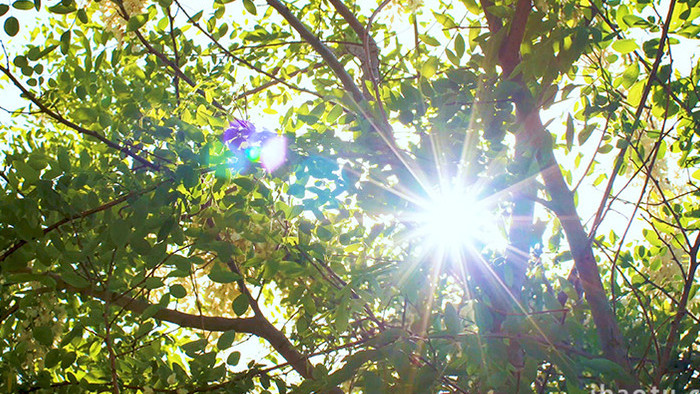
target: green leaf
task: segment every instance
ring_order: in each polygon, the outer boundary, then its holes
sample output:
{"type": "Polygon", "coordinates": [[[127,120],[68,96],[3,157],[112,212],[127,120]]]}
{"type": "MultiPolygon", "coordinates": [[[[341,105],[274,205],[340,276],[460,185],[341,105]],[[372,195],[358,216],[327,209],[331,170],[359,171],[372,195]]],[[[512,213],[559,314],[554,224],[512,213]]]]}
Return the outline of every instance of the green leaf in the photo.
{"type": "Polygon", "coordinates": [[[457,33],[455,39],[454,48],[455,46],[455,52],[458,58],[462,58],[464,54],[465,50],[465,41],[461,34],[457,33]]]}
{"type": "Polygon", "coordinates": [[[331,231],[324,227],[318,227],[316,230],[317,235],[321,241],[328,241],[332,239],[333,235],[331,231]]]}
{"type": "Polygon", "coordinates": [[[161,278],[157,277],[150,277],[145,280],[144,285],[145,288],[151,290],[159,288],[163,286],[164,286],[163,280],[161,278]]]}
{"type": "Polygon", "coordinates": [[[347,305],[347,302],[343,302],[338,307],[335,312],[334,325],[337,331],[337,332],[341,333],[346,331],[349,325],[350,311],[347,305]]]}
{"type": "Polygon", "coordinates": [[[141,315],[142,319],[148,319],[153,317],[160,311],[164,309],[161,305],[155,304],[147,307],[141,315]]]}
{"type": "Polygon", "coordinates": [[[220,350],[224,350],[230,348],[235,340],[236,332],[232,330],[223,333],[219,338],[217,342],[217,348],[220,350]]]}
{"type": "Polygon", "coordinates": [[[180,284],[175,284],[171,286],[170,285],[169,291],[172,296],[178,299],[184,298],[187,294],[185,287],[180,284]]]}
{"type": "Polygon", "coordinates": [[[4,29],[6,33],[10,36],[14,36],[18,33],[19,29],[19,24],[18,19],[13,16],[11,16],[5,20],[4,25],[4,29]]]}
{"type": "Polygon", "coordinates": [[[231,283],[238,280],[242,279],[241,275],[231,271],[218,268],[220,269],[214,269],[210,272],[208,276],[211,281],[218,283],[223,283],[221,284],[231,283]]]}
{"type": "Polygon", "coordinates": [[[588,139],[591,135],[594,130],[595,130],[596,126],[595,124],[589,124],[584,127],[584,128],[578,135],[578,141],[579,145],[583,145],[588,139]]]}
{"type": "Polygon", "coordinates": [[[39,326],[33,329],[33,337],[41,344],[45,346],[50,346],[53,342],[54,336],[50,327],[48,326],[39,326]]]}
{"type": "Polygon", "coordinates": [[[76,8],[75,2],[69,2],[69,5],[64,5],[63,1],[55,5],[47,8],[50,12],[62,15],[68,14],[73,12],[77,9],[76,8]]]}
{"type": "Polygon", "coordinates": [[[233,181],[236,185],[240,186],[243,190],[247,191],[251,191],[254,189],[255,185],[254,181],[247,177],[239,177],[233,180],[233,181]]]}
{"type": "Polygon", "coordinates": [[[475,15],[480,15],[481,13],[481,9],[475,0],[462,0],[462,2],[465,6],[469,12],[475,15]]]}
{"type": "Polygon", "coordinates": [[[110,229],[110,237],[114,243],[118,246],[122,246],[126,244],[130,238],[131,232],[131,227],[126,221],[122,220],[116,220],[111,224],[110,229]]]}
{"type": "Polygon", "coordinates": [[[566,129],[565,138],[567,149],[567,150],[571,151],[573,146],[574,128],[573,119],[570,114],[567,116],[566,129]]]}
{"type": "Polygon", "coordinates": [[[64,55],[68,53],[70,46],[71,35],[71,31],[69,30],[63,33],[60,38],[60,45],[61,51],[64,55]]]}
{"type": "Polygon", "coordinates": [[[444,320],[448,334],[455,335],[461,331],[462,327],[461,320],[455,307],[451,303],[447,303],[445,309],[444,320]]]}
{"type": "Polygon", "coordinates": [[[198,353],[204,351],[207,345],[207,339],[203,339],[195,340],[187,343],[181,346],[181,348],[188,356],[193,357],[198,353]]]}
{"type": "Polygon", "coordinates": [[[26,180],[31,183],[35,183],[39,178],[39,172],[36,170],[25,161],[14,161],[13,166],[16,170],[18,175],[26,180]]]}
{"type": "Polygon", "coordinates": [[[241,354],[241,353],[237,351],[233,351],[228,357],[227,360],[227,364],[233,366],[237,365],[240,360],[241,354]]]}
{"type": "Polygon", "coordinates": [[[74,363],[77,358],[77,356],[75,352],[71,351],[64,354],[61,361],[61,368],[64,369],[68,368],[70,366],[74,363]]]}
{"type": "Polygon", "coordinates": [[[51,52],[59,46],[54,44],[49,46],[40,52],[35,60],[41,59],[42,58],[51,52]]]}
{"type": "Polygon", "coordinates": [[[421,69],[421,73],[424,78],[428,79],[435,75],[438,66],[438,62],[437,58],[433,57],[430,57],[423,65],[421,69]]]}
{"type": "Polygon", "coordinates": [[[130,32],[135,31],[142,27],[148,20],[148,15],[147,13],[145,14],[140,14],[130,17],[128,21],[127,22],[127,32],[130,32]]]}
{"type": "Polygon", "coordinates": [[[613,49],[622,54],[626,54],[631,52],[639,48],[638,43],[637,45],[636,40],[632,39],[621,39],[623,40],[618,40],[613,43],[612,46],[613,49]]]}
{"type": "Polygon", "coordinates": [[[12,6],[17,9],[22,10],[27,10],[31,9],[35,7],[34,3],[32,1],[24,0],[18,0],[13,3],[12,6]]]}
{"type": "Polygon", "coordinates": [[[453,53],[450,49],[446,49],[445,51],[445,55],[446,55],[448,59],[453,65],[458,66],[460,65],[460,60],[458,56],[453,53]]]}
{"type": "Polygon", "coordinates": [[[81,9],[78,10],[77,15],[78,19],[83,23],[88,23],[88,19],[87,14],[85,10],[81,8],[81,9]]]}
{"type": "Polygon", "coordinates": [[[234,312],[237,316],[241,316],[245,314],[248,309],[249,305],[249,301],[247,296],[245,294],[241,294],[237,296],[237,297],[233,302],[232,307],[234,312]]]}
{"type": "Polygon", "coordinates": [[[190,21],[193,22],[198,22],[201,18],[203,14],[203,11],[200,11],[191,17],[190,21]]]}
{"type": "Polygon", "coordinates": [[[613,146],[609,144],[603,144],[598,150],[599,153],[606,154],[613,150],[613,146]]]}
{"type": "Polygon", "coordinates": [[[629,89],[633,84],[637,82],[640,72],[638,63],[635,62],[627,67],[627,69],[623,72],[622,79],[622,84],[625,88],[629,89]]]}
{"type": "Polygon", "coordinates": [[[626,372],[622,366],[610,360],[603,358],[598,358],[596,359],[582,359],[581,362],[582,365],[591,369],[595,372],[602,373],[611,379],[630,382],[634,379],[626,372]]]}
{"type": "Polygon", "coordinates": [[[197,171],[190,165],[179,165],[176,171],[177,178],[181,180],[186,189],[191,189],[195,187],[199,184],[199,177],[197,171]]]}
{"type": "Polygon", "coordinates": [[[79,289],[83,288],[87,288],[90,284],[86,279],[79,275],[74,272],[68,271],[61,274],[61,279],[69,285],[79,289]]]}
{"type": "Polygon", "coordinates": [[[9,6],[6,4],[0,4],[0,17],[5,15],[9,9],[9,6]]]}
{"type": "Polygon", "coordinates": [[[434,37],[423,34],[419,35],[420,39],[428,45],[433,46],[439,46],[440,44],[440,42],[436,39],[434,37]]]}
{"type": "Polygon", "coordinates": [[[51,349],[46,355],[44,359],[44,364],[45,368],[52,368],[57,365],[61,361],[61,357],[62,355],[60,350],[58,349],[51,349]]]}
{"type": "Polygon", "coordinates": [[[252,14],[255,15],[257,15],[257,10],[255,5],[252,0],[243,0],[243,4],[246,10],[252,14]]]}

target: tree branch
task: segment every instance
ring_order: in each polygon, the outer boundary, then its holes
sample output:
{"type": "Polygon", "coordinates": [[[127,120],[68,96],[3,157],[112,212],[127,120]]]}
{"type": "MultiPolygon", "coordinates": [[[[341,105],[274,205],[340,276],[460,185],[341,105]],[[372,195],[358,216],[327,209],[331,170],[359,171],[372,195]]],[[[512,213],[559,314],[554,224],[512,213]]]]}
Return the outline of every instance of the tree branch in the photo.
{"type": "Polygon", "coordinates": [[[691,247],[689,255],[689,266],[677,312],[670,326],[666,343],[660,361],[659,370],[654,380],[655,384],[659,384],[664,376],[669,370],[671,355],[673,349],[677,342],[679,333],[680,323],[687,313],[686,309],[695,279],[696,272],[699,264],[697,257],[700,249],[700,233],[691,247]]]}
{"type": "Polygon", "coordinates": [[[291,12],[288,7],[278,0],[266,0],[269,5],[279,12],[286,21],[296,30],[298,34],[316,50],[339,79],[344,88],[352,97],[358,103],[364,101],[364,96],[344,67],[330,49],[316,36],[295,16],[291,12]]]}
{"type": "Polygon", "coordinates": [[[514,11],[514,15],[509,27],[508,35],[504,43],[501,47],[499,53],[500,62],[505,76],[509,76],[520,61],[520,48],[524,35],[526,24],[532,7],[531,0],[519,0],[514,11]]]}
{"type": "MultiPolygon", "coordinates": [[[[160,182],[160,183],[143,190],[126,194],[116,199],[97,207],[62,219],[49,226],[43,230],[43,236],[63,225],[78,219],[84,218],[98,212],[104,211],[117,205],[129,199],[143,194],[153,190],[164,182],[160,182]]],[[[19,240],[7,249],[0,257],[0,263],[28,242],[25,240],[19,240]]]]}
{"type": "MultiPolygon", "coordinates": [[[[632,369],[627,356],[627,347],[609,303],[602,282],[596,261],[586,232],[577,213],[572,193],[566,184],[558,164],[555,160],[552,152],[551,137],[541,123],[539,114],[536,110],[528,115],[525,125],[525,132],[532,137],[533,148],[539,146],[537,157],[546,188],[554,206],[567,238],[582,287],[585,293],[585,298],[589,305],[605,357],[619,364],[631,375],[632,369]]],[[[624,385],[629,382],[619,382],[624,385]]],[[[523,107],[522,103],[516,106],[523,107]]]]}
{"type": "MultiPolygon", "coordinates": [[[[222,45],[206,29],[202,28],[200,24],[196,22],[193,22],[190,16],[182,5],[176,0],[175,3],[178,7],[185,15],[190,23],[207,37],[227,56],[251,69],[272,79],[275,83],[279,83],[297,91],[310,94],[323,99],[326,99],[316,92],[290,84],[284,80],[277,77],[272,73],[263,70],[249,62],[237,56],[222,45]]],[[[310,69],[308,68],[304,70],[310,69]]]]}
{"type": "MultiPolygon", "coordinates": [[[[302,376],[307,379],[313,379],[312,372],[313,368],[305,355],[298,351],[291,343],[282,332],[277,329],[264,317],[257,315],[247,318],[234,318],[203,316],[163,308],[154,313],[153,318],[175,324],[181,327],[220,332],[233,331],[255,335],[264,339],[302,376]]],[[[57,282],[57,288],[90,297],[95,298],[138,314],[155,305],[141,299],[133,298],[108,291],[102,291],[90,288],[76,288],[63,281],[59,275],[55,274],[48,275],[57,282]]]]}
{"type": "Polygon", "coordinates": [[[493,35],[500,31],[502,27],[502,20],[491,13],[488,8],[494,5],[491,0],[481,0],[480,3],[484,12],[487,22],[488,27],[491,34],[493,35]]]}
{"type": "MultiPolygon", "coordinates": [[[[676,0],[671,0],[669,6],[667,17],[664,23],[659,43],[654,62],[648,76],[646,84],[642,92],[640,100],[634,116],[633,125],[630,133],[634,133],[638,127],[645,103],[654,81],[664,53],[665,44],[668,37],[669,28],[675,6],[676,0]]],[[[627,149],[627,144],[621,148],[615,160],[614,168],[611,174],[592,225],[590,235],[591,240],[595,236],[595,232],[602,221],[601,217],[604,211],[605,204],[610,195],[616,177],[624,161],[624,157],[627,149]]]]}
{"type": "Polygon", "coordinates": [[[81,134],[87,135],[95,138],[109,147],[125,154],[140,163],[156,171],[160,170],[159,166],[132,152],[129,149],[109,140],[97,132],[78,125],[67,119],[44,104],[32,93],[25,88],[6,67],[0,65],[0,69],[13,83],[17,88],[21,90],[22,94],[49,116],[60,123],[76,131],[81,134]]]}
{"type": "MultiPolygon", "coordinates": [[[[526,97],[520,96],[515,99],[516,111],[523,127],[520,133],[524,133],[519,143],[535,151],[547,192],[550,196],[552,204],[565,232],[576,268],[593,318],[605,357],[617,363],[632,376],[633,372],[627,354],[626,343],[620,331],[606,295],[588,235],[584,229],[576,210],[573,194],[568,187],[553,154],[553,144],[551,136],[542,124],[538,108],[533,108],[526,97]]],[[[528,16],[531,8],[530,0],[519,0],[516,9],[507,39],[499,51],[499,61],[507,78],[519,62],[520,54],[519,50],[528,16]]],[[[497,32],[502,22],[485,10],[491,4],[489,0],[482,0],[491,32],[497,32]]],[[[621,386],[636,388],[638,383],[629,381],[620,381],[621,386]]],[[[513,81],[523,85],[517,78],[513,81]]]]}

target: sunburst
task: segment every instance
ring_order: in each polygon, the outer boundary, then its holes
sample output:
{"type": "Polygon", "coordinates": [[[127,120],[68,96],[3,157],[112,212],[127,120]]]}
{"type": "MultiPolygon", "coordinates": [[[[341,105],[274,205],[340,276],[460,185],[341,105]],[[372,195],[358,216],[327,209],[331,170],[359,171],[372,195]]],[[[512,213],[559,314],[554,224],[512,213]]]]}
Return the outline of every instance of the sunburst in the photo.
{"type": "Polygon", "coordinates": [[[506,248],[508,242],[499,227],[499,218],[494,212],[493,202],[488,199],[480,199],[476,187],[468,188],[453,184],[442,186],[439,190],[429,193],[429,199],[421,203],[418,212],[410,217],[410,221],[414,223],[416,229],[411,236],[424,240],[424,248],[449,258],[456,258],[468,252],[487,247],[502,251],[506,248]]]}

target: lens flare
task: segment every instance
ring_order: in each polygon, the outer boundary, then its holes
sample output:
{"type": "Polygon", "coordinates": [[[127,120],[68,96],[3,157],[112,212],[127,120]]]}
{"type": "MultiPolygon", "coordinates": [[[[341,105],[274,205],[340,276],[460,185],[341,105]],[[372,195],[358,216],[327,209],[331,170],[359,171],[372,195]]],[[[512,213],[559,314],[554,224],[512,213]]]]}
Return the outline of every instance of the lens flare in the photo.
{"type": "Polygon", "coordinates": [[[267,140],[264,144],[261,151],[261,161],[262,165],[268,172],[272,172],[281,166],[284,162],[286,158],[286,150],[287,146],[285,137],[277,136],[267,140]]]}
{"type": "Polygon", "coordinates": [[[233,154],[236,160],[230,160],[236,169],[244,169],[248,167],[247,163],[259,163],[264,169],[270,173],[280,167],[286,159],[286,155],[287,143],[285,138],[264,128],[259,130],[250,122],[246,120],[237,120],[230,123],[230,126],[221,136],[222,141],[229,149],[233,154]]]}
{"type": "Polygon", "coordinates": [[[245,150],[246,156],[248,160],[254,163],[256,163],[260,160],[262,148],[258,146],[253,146],[251,147],[250,147],[245,150]]]}
{"type": "Polygon", "coordinates": [[[455,189],[442,190],[432,195],[430,200],[423,204],[423,210],[416,216],[414,221],[419,232],[418,236],[426,241],[426,248],[435,249],[446,255],[456,256],[479,245],[502,249],[508,243],[499,231],[497,218],[491,214],[491,207],[488,207],[486,202],[478,199],[475,193],[467,189],[455,189]]]}

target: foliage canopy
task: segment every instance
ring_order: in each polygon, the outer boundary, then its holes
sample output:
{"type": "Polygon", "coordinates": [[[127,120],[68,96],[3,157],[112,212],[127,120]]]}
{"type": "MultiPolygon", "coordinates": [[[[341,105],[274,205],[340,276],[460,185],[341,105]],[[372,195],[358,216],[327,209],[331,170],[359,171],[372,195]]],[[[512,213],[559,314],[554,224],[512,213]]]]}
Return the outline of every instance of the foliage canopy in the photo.
{"type": "Polygon", "coordinates": [[[441,0],[352,4],[344,1],[216,0],[206,6],[178,0],[104,0],[97,2],[18,0],[0,6],[5,37],[29,36],[30,42],[1,59],[2,85],[20,91],[25,104],[3,126],[0,189],[0,390],[7,392],[397,392],[585,392],[595,387],[699,389],[697,253],[700,246],[698,172],[699,68],[687,52],[700,31],[698,1],[620,1],[441,0]],[[26,32],[20,19],[42,17],[39,28],[26,32]],[[454,220],[462,227],[442,232],[454,220]],[[543,126],[542,115],[555,119],[543,126]]]}

